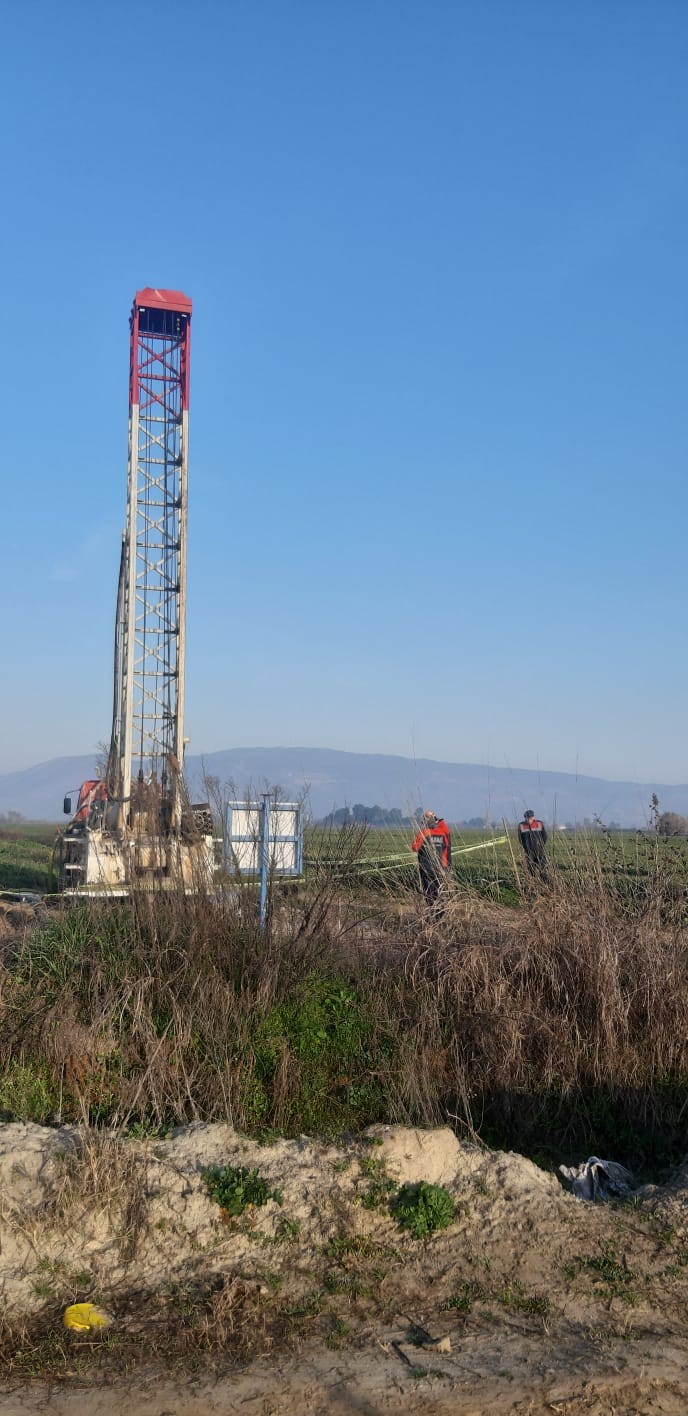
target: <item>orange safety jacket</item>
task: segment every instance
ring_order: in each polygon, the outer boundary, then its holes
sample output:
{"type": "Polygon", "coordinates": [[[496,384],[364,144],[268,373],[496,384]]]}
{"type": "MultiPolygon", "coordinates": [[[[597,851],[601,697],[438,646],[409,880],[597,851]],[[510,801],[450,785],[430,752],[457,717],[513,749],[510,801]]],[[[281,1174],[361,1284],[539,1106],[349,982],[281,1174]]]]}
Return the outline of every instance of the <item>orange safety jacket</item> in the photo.
{"type": "Polygon", "coordinates": [[[410,848],[419,855],[419,863],[426,861],[433,864],[439,863],[446,870],[451,866],[451,833],[444,819],[439,819],[435,826],[422,828],[415,837],[410,848]]]}

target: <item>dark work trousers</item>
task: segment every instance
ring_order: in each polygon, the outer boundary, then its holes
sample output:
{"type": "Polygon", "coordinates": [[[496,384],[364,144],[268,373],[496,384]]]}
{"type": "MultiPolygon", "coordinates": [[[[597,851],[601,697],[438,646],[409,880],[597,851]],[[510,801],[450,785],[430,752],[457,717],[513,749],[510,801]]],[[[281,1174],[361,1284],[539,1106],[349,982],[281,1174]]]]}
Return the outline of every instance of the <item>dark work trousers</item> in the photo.
{"type": "Polygon", "coordinates": [[[446,873],[433,850],[432,854],[421,851],[418,858],[420,882],[422,891],[426,904],[431,906],[436,903],[446,881],[446,873]]]}
{"type": "Polygon", "coordinates": [[[532,877],[547,882],[548,880],[547,864],[544,852],[538,853],[526,851],[525,856],[527,867],[529,872],[532,877]]]}

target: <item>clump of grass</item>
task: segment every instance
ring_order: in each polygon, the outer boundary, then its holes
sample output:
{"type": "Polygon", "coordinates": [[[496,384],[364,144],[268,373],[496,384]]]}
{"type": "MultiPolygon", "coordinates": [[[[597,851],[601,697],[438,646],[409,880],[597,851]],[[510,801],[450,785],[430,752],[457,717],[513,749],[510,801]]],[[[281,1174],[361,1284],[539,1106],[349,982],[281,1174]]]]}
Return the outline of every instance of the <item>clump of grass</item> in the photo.
{"type": "Polygon", "coordinates": [[[325,1273],[325,1289],[330,1294],[343,1294],[354,1300],[360,1297],[370,1296],[371,1290],[358,1273],[348,1273],[338,1268],[325,1273]]]}
{"type": "Polygon", "coordinates": [[[319,1290],[312,1294],[296,1300],[283,1306],[280,1311],[283,1316],[292,1319],[306,1319],[316,1317],[321,1313],[323,1293],[319,1290]]]}
{"type": "Polygon", "coordinates": [[[637,1300],[633,1285],[637,1278],[636,1272],[629,1268],[624,1258],[619,1259],[610,1246],[605,1244],[599,1254],[582,1256],[577,1261],[574,1267],[574,1277],[576,1272],[587,1272],[604,1285],[602,1289],[603,1296],[610,1298],[619,1297],[632,1306],[637,1300]]]}
{"type": "Polygon", "coordinates": [[[634,1271],[628,1269],[624,1263],[619,1261],[610,1250],[605,1249],[602,1254],[594,1256],[585,1256],[580,1261],[581,1268],[592,1272],[611,1285],[625,1284],[632,1281],[635,1277],[634,1271]]]}
{"type": "Polygon", "coordinates": [[[377,1241],[367,1235],[354,1234],[338,1236],[330,1240],[325,1249],[326,1255],[340,1264],[344,1264],[351,1259],[400,1259],[400,1252],[394,1246],[377,1241]]]}
{"type": "Polygon", "coordinates": [[[326,1339],[328,1347],[338,1350],[339,1348],[350,1340],[353,1334],[353,1329],[351,1325],[341,1318],[335,1318],[332,1330],[326,1339]]]}
{"type": "Polygon", "coordinates": [[[134,1258],[138,1250],[146,1224],[146,1171],[140,1157],[115,1135],[96,1131],[85,1132],[69,1150],[54,1152],[51,1169],[51,1183],[41,1218],[52,1225],[62,1221],[66,1226],[78,1223],[85,1211],[95,1207],[108,1211],[112,1218],[121,1260],[127,1262],[134,1258]]]}
{"type": "Polygon", "coordinates": [[[400,1260],[401,1254],[395,1246],[377,1241],[366,1235],[358,1234],[345,1234],[332,1238],[326,1246],[324,1252],[334,1265],[325,1274],[325,1288],[328,1293],[346,1295],[353,1303],[360,1298],[373,1296],[389,1272],[391,1262],[400,1260]]]}
{"type": "Polygon", "coordinates": [[[467,1313],[471,1311],[474,1302],[483,1300],[486,1296],[485,1289],[477,1280],[466,1280],[460,1285],[459,1290],[439,1305],[442,1311],[454,1310],[467,1313]]]}
{"type": "Polygon", "coordinates": [[[263,1207],[270,1199],[282,1206],[283,1196],[279,1189],[270,1187],[269,1182],[256,1169],[241,1167],[213,1165],[202,1169],[201,1174],[209,1194],[219,1205],[222,1210],[233,1217],[243,1214],[248,1206],[263,1207]]]}
{"type": "Polygon", "coordinates": [[[438,1231],[448,1228],[454,1220],[456,1212],[454,1202],[445,1187],[422,1182],[404,1184],[390,1203],[390,1210],[402,1228],[406,1229],[415,1239],[426,1238],[438,1231]]]}
{"type": "Polygon", "coordinates": [[[180,1346],[186,1349],[188,1359],[192,1360],[198,1350],[228,1352],[237,1360],[246,1359],[262,1349],[268,1339],[266,1329],[266,1315],[255,1284],[249,1284],[236,1276],[225,1276],[220,1286],[209,1292],[190,1292],[187,1297],[181,1330],[177,1321],[177,1352],[180,1346]]]}
{"type": "Polygon", "coordinates": [[[638,1295],[633,1286],[638,1277],[637,1273],[629,1268],[624,1258],[619,1258],[609,1244],[604,1244],[598,1254],[582,1256],[564,1266],[564,1275],[570,1281],[583,1273],[590,1274],[594,1282],[602,1285],[597,1291],[606,1299],[619,1298],[632,1307],[637,1301],[638,1295]]]}
{"type": "Polygon", "coordinates": [[[384,1162],[370,1157],[364,1157],[361,1166],[362,1174],[368,1177],[370,1182],[357,1198],[362,1206],[367,1209],[376,1210],[386,1208],[398,1189],[398,1185],[387,1173],[384,1162]]]}
{"type": "Polygon", "coordinates": [[[7,1120],[25,1120],[43,1124],[59,1110],[59,1091],[51,1077],[49,1065],[39,1060],[23,1061],[12,1059],[0,1079],[0,1115],[4,1114],[7,1120]]]}
{"type": "Polygon", "coordinates": [[[301,1224],[300,1220],[284,1216],[279,1219],[276,1228],[273,1242],[276,1246],[293,1243],[297,1240],[301,1232],[301,1224]]]}
{"type": "Polygon", "coordinates": [[[514,1280],[505,1286],[499,1296],[499,1300],[502,1305],[515,1311],[534,1316],[547,1316],[550,1309],[550,1299],[544,1294],[528,1294],[519,1280],[514,1280]]]}

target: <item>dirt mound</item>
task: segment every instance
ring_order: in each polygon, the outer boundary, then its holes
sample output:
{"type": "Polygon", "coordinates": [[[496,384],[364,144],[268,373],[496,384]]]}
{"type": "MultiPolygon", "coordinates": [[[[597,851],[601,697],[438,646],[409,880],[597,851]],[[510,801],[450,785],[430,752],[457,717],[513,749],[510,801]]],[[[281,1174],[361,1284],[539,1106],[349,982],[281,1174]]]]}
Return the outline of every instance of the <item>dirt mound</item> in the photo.
{"type": "MultiPolygon", "coordinates": [[[[446,1187],[457,1205],[456,1233],[478,1224],[484,1240],[511,1229],[510,1250],[525,1226],[548,1232],[568,1214],[572,1202],[552,1177],[520,1156],[486,1151],[459,1142],[448,1128],[431,1131],[389,1126],[373,1126],[363,1142],[343,1147],[330,1146],[304,1137],[261,1145],[237,1134],[229,1126],[200,1123],[176,1130],[168,1139],[144,1142],[66,1128],[53,1129],[24,1123],[0,1126],[0,1201],[4,1287],[22,1314],[40,1310],[46,1284],[36,1284],[36,1260],[44,1271],[64,1261],[66,1243],[74,1272],[89,1273],[99,1290],[123,1281],[150,1286],[199,1268],[201,1255],[214,1265],[241,1265],[257,1275],[264,1267],[264,1249],[286,1220],[298,1236],[302,1262],[310,1263],[321,1246],[344,1230],[403,1240],[385,1202],[395,1185],[422,1181],[446,1187]],[[251,1224],[228,1226],[217,1201],[209,1194],[202,1172],[213,1165],[257,1170],[281,1197],[251,1211],[251,1224]]],[[[290,1252],[288,1266],[293,1281],[295,1266],[290,1252]]]]}
{"type": "MultiPolygon", "coordinates": [[[[33,1411],[26,1378],[44,1366],[97,1382],[137,1363],[141,1374],[126,1395],[126,1410],[193,1415],[221,1410],[324,1411],[684,1411],[688,1400],[681,1355],[688,1332],[688,1230],[684,1190],[675,1184],[643,1190],[634,1205],[594,1207],[574,1200],[553,1177],[519,1155],[490,1152],[458,1141],[451,1131],[375,1126],[359,1141],[334,1146],[303,1137],[260,1145],[225,1126],[197,1124],[149,1141],[23,1124],[0,1126],[0,1261],[7,1381],[2,1411],[33,1411]],[[419,1238],[401,1227],[389,1203],[400,1185],[422,1182],[447,1188],[456,1209],[448,1228],[419,1238]],[[253,1364],[214,1387],[200,1377],[197,1392],[185,1382],[149,1389],[145,1367],[155,1353],[164,1365],[206,1358],[224,1367],[253,1364]],[[68,1342],[59,1319],[68,1302],[102,1302],[115,1316],[106,1341],[68,1342]],[[234,1186],[255,1171],[264,1203],[234,1204],[238,1193],[209,1188],[208,1167],[230,1167],[234,1186]],[[437,1353],[430,1340],[448,1336],[451,1352],[437,1353]]],[[[67,1394],[51,1398],[55,1411],[115,1412],[112,1395],[92,1388],[81,1398],[72,1376],[67,1394]]]]}

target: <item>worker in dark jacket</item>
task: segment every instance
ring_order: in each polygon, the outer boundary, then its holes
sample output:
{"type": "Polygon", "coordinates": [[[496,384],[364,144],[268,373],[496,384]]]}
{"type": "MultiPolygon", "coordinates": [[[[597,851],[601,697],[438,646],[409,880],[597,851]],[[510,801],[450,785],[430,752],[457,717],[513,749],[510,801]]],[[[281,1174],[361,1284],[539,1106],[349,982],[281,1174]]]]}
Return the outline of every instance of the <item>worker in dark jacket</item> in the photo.
{"type": "Polygon", "coordinates": [[[449,877],[451,865],[451,834],[446,822],[431,811],[424,811],[422,826],[411,844],[411,849],[417,853],[421,888],[427,905],[434,905],[437,901],[441,891],[449,877]]]}
{"type": "Polygon", "coordinates": [[[532,810],[526,810],[523,819],[519,824],[518,829],[519,840],[524,851],[527,866],[531,876],[536,876],[545,881],[547,880],[547,867],[545,849],[545,845],[547,841],[547,833],[543,822],[536,818],[532,810]]]}

